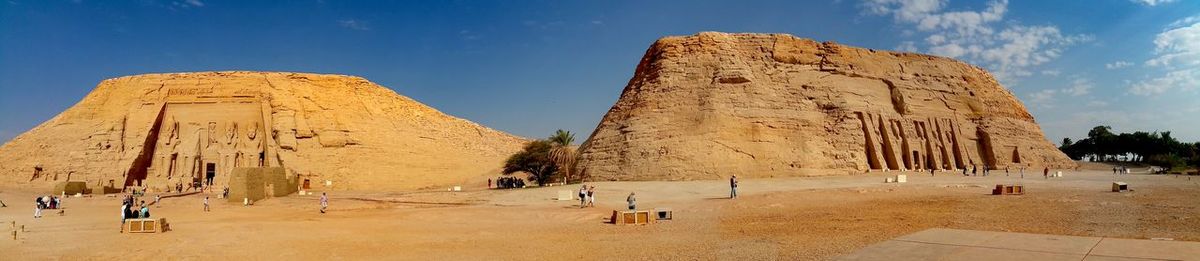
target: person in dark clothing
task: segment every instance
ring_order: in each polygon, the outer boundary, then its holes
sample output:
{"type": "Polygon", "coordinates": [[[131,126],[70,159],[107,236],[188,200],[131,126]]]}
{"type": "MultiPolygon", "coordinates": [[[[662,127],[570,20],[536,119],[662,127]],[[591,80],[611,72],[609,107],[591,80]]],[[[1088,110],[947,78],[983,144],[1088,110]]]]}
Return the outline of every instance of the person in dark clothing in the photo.
{"type": "Polygon", "coordinates": [[[737,191],[738,183],[736,175],[732,175],[730,179],[730,189],[731,187],[730,195],[730,199],[735,199],[737,196],[737,191]]]}

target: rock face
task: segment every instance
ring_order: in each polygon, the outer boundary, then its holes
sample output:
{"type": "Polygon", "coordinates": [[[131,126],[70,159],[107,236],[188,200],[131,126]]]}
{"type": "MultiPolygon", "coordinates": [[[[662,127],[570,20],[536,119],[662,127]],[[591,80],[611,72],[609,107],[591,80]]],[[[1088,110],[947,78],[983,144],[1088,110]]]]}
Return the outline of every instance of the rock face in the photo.
{"type": "Polygon", "coordinates": [[[326,180],[333,181],[332,189],[408,189],[439,185],[460,184],[468,179],[497,174],[504,158],[520,149],[523,139],[445,114],[359,77],[314,74],[258,72],[207,72],[139,75],[106,80],[79,103],[59,115],[0,147],[0,178],[7,184],[47,185],[57,181],[84,181],[94,188],[112,183],[116,186],[145,186],[158,190],[212,177],[217,188],[227,183],[234,167],[284,167],[290,177],[300,182],[307,179],[313,189],[322,189],[326,180]]]}
{"type": "Polygon", "coordinates": [[[583,146],[579,166],[591,180],[683,180],[724,178],[735,174],[741,177],[803,176],[859,173],[871,170],[952,170],[976,165],[996,169],[1027,167],[1032,169],[1075,167],[1074,163],[1047,141],[1035,121],[1020,102],[983,69],[947,58],[917,54],[880,51],[812,41],[781,34],[747,34],[701,33],[694,36],[661,38],[649,48],[622,94],[583,146]]]}

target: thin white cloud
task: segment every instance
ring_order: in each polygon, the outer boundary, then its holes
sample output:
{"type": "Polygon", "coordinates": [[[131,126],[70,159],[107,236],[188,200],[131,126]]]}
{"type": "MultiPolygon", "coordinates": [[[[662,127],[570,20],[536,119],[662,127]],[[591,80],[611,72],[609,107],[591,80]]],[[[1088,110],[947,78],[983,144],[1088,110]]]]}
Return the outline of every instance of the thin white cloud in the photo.
{"type": "Polygon", "coordinates": [[[1109,105],[1109,103],[1104,101],[1096,100],[1091,100],[1093,101],[1089,101],[1086,105],[1088,107],[1096,108],[1101,107],[1105,107],[1109,105]]]}
{"type": "MultiPolygon", "coordinates": [[[[915,27],[916,31],[925,35],[922,44],[924,51],[934,54],[968,61],[982,66],[988,69],[1001,81],[1010,85],[1022,77],[1033,75],[1033,67],[1055,60],[1067,47],[1091,40],[1091,36],[1083,35],[1065,35],[1054,25],[1028,26],[1005,20],[1004,15],[1008,12],[1006,0],[991,0],[985,9],[977,11],[946,11],[949,0],[866,0],[859,5],[867,14],[892,16],[895,22],[915,27]]],[[[920,50],[915,43],[902,42],[898,49],[920,50]]]]}
{"type": "Polygon", "coordinates": [[[1134,83],[1130,87],[1130,92],[1137,95],[1156,95],[1165,93],[1173,89],[1184,90],[1193,89],[1200,85],[1200,20],[1190,17],[1171,24],[1161,33],[1156,36],[1154,43],[1156,47],[1154,52],[1157,56],[1144,62],[1148,66],[1165,70],[1159,75],[1134,83]],[[1190,20],[1191,24],[1183,23],[1190,20]]]}
{"type": "Polygon", "coordinates": [[[1043,70],[1040,72],[1042,75],[1049,76],[1059,76],[1061,73],[1061,71],[1057,70],[1043,70]]]}
{"type": "Polygon", "coordinates": [[[1045,89],[1029,94],[1030,101],[1030,105],[1036,108],[1045,109],[1053,108],[1054,104],[1053,102],[1056,95],[1058,91],[1057,89],[1045,89]]]}
{"type": "Polygon", "coordinates": [[[1110,70],[1114,69],[1118,69],[1128,67],[1133,65],[1133,63],[1125,61],[1117,61],[1117,62],[1105,64],[1105,68],[1110,70]]]}
{"type": "Polygon", "coordinates": [[[1077,78],[1073,80],[1071,86],[1066,88],[1062,90],[1062,93],[1071,95],[1072,96],[1081,96],[1089,94],[1094,85],[1091,81],[1085,78],[1077,78]]]}
{"type": "Polygon", "coordinates": [[[918,52],[919,50],[915,45],[915,43],[911,41],[905,41],[900,43],[895,49],[895,50],[905,52],[918,52]]]}
{"type": "Polygon", "coordinates": [[[196,7],[201,7],[205,6],[205,4],[199,0],[185,0],[186,3],[196,7]]]}
{"type": "Polygon", "coordinates": [[[1177,21],[1173,22],[1166,27],[1168,28],[1176,28],[1181,27],[1192,24],[1198,22],[1200,22],[1200,15],[1196,15],[1198,16],[1193,16],[1184,18],[1177,21]]]}
{"type": "Polygon", "coordinates": [[[345,20],[339,20],[338,23],[341,27],[352,29],[352,30],[367,31],[371,29],[368,22],[354,19],[349,19],[345,20]]]}
{"type": "Polygon", "coordinates": [[[459,30],[459,35],[463,40],[472,41],[482,39],[482,35],[479,34],[469,30],[459,30]]]}
{"type": "Polygon", "coordinates": [[[1178,0],[1131,0],[1132,2],[1148,6],[1155,6],[1175,2],[1178,0]]]}

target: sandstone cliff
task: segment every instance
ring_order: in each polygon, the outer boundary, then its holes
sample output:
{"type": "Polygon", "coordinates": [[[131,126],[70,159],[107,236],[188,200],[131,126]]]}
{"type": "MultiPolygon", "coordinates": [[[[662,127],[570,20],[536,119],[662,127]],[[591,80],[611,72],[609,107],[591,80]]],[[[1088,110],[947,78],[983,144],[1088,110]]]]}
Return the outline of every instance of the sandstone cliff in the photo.
{"type": "Polygon", "coordinates": [[[445,114],[359,77],[296,73],[254,72],[204,72],[138,75],[105,80],[80,102],[56,117],[17,137],[0,147],[0,179],[6,184],[26,184],[44,186],[55,181],[87,181],[90,186],[107,185],[111,179],[117,187],[143,185],[158,189],[181,183],[187,184],[212,172],[219,188],[234,167],[282,166],[301,179],[310,179],[316,189],[327,180],[333,181],[333,189],[406,189],[457,184],[473,178],[496,175],[504,159],[521,148],[523,139],[445,114]]]}
{"type": "Polygon", "coordinates": [[[703,33],[693,36],[658,39],[647,51],[620,97],[582,147],[579,167],[593,180],[680,180],[725,178],[733,174],[745,177],[776,177],[859,173],[871,170],[959,169],[974,164],[996,168],[1053,168],[1074,167],[1074,163],[1047,141],[1035,121],[1020,102],[983,69],[947,58],[917,54],[880,51],[819,42],[781,34],[748,34],[703,33]]]}

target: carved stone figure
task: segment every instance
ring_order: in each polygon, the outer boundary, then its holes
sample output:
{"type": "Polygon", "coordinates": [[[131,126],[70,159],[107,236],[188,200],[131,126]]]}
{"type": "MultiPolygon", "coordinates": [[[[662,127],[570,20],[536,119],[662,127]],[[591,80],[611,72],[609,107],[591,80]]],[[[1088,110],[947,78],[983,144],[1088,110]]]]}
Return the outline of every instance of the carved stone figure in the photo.
{"type": "Polygon", "coordinates": [[[206,148],[206,149],[211,146],[215,145],[218,143],[216,133],[217,126],[216,122],[209,122],[208,125],[207,132],[208,136],[207,141],[204,148],[206,148]]]}
{"type": "Polygon", "coordinates": [[[167,128],[167,136],[164,142],[164,144],[168,145],[172,145],[176,144],[179,137],[179,124],[172,115],[164,124],[165,124],[167,128]]]}
{"type": "Polygon", "coordinates": [[[237,142],[238,126],[236,122],[230,122],[226,129],[226,144],[232,147],[236,146],[237,142]]]}

